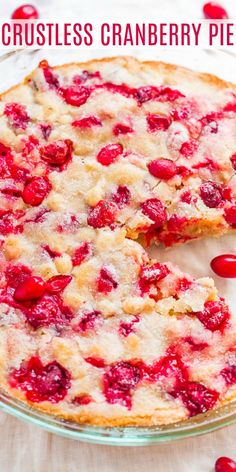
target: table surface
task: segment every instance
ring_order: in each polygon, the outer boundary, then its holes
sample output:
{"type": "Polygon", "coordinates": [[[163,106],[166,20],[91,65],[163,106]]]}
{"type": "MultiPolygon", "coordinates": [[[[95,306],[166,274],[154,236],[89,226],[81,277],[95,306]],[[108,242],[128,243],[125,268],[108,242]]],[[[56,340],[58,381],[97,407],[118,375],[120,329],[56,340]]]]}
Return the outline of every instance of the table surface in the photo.
{"type": "MultiPolygon", "coordinates": [[[[92,445],[70,440],[47,433],[34,426],[23,423],[5,414],[0,413],[0,471],[8,472],[96,472],[102,469],[105,472],[131,472],[135,471],[184,472],[212,472],[215,459],[221,455],[227,455],[236,458],[236,426],[232,426],[208,435],[171,444],[141,448],[128,448],[101,446],[92,445]]],[[[101,17],[102,15],[116,18],[116,12],[128,19],[131,15],[144,16],[152,18],[171,18],[180,21],[187,18],[200,18],[202,1],[176,0],[116,0],[116,2],[109,0],[88,0],[84,2],[76,0],[35,0],[34,4],[38,6],[42,16],[49,18],[90,18],[90,11],[101,17]]],[[[209,260],[221,250],[232,251],[235,245],[232,237],[227,237],[220,241],[205,241],[201,243],[195,243],[187,249],[188,257],[186,257],[186,250],[182,247],[177,250],[169,250],[168,255],[174,262],[179,262],[182,269],[187,269],[200,276],[206,272],[206,256],[209,260]]],[[[21,0],[9,0],[0,4],[0,17],[7,18],[15,7],[21,4],[21,0]]],[[[231,74],[214,61],[209,67],[208,61],[200,63],[196,59],[196,67],[206,69],[212,72],[213,65],[216,72],[231,74]]],[[[235,290],[234,286],[235,282],[227,283],[218,279],[217,284],[233,303],[232,294],[235,290]]],[[[228,10],[231,17],[236,17],[236,5],[235,0],[222,0],[228,10]]],[[[185,57],[185,66],[189,60],[185,57]]],[[[167,256],[160,254],[163,259],[167,256]]],[[[150,58],[150,51],[146,53],[150,58]]],[[[91,51],[91,56],[96,54],[91,51]]],[[[98,51],[96,55],[101,55],[98,51]]]]}

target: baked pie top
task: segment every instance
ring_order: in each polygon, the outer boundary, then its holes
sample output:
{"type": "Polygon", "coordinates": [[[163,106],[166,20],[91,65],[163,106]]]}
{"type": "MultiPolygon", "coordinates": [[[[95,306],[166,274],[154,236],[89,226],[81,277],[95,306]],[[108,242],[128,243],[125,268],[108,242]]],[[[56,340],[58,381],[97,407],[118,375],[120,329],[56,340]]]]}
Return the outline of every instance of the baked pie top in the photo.
{"type": "Polygon", "coordinates": [[[207,411],[235,397],[236,373],[236,321],[209,277],[196,280],[173,265],[151,260],[143,246],[153,241],[170,245],[207,235],[220,235],[236,227],[235,179],[236,159],[236,99],[234,86],[214,77],[161,63],[142,63],[130,58],[115,58],[52,68],[44,61],[24,82],[2,95],[0,105],[0,241],[1,246],[0,315],[0,382],[5,391],[45,411],[81,422],[106,425],[146,425],[170,423],[207,411]]]}

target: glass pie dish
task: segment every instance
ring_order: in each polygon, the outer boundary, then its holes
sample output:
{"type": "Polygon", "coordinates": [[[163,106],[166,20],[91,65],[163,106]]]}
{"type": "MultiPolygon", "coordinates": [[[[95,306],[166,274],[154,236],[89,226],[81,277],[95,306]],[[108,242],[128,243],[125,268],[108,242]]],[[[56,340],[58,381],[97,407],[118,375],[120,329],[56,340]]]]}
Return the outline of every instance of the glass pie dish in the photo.
{"type": "MultiPolygon", "coordinates": [[[[48,431],[72,438],[101,444],[124,445],[146,445],[193,436],[211,431],[232,423],[236,420],[236,401],[232,402],[222,407],[184,422],[161,427],[151,427],[147,428],[141,427],[105,428],[88,426],[70,421],[66,421],[52,415],[46,415],[27,405],[10,397],[0,390],[0,409],[21,419],[42,427],[48,431]]],[[[1,84],[1,91],[6,89],[18,82],[34,68],[41,59],[47,59],[51,65],[89,59],[89,58],[103,56],[103,51],[98,51],[84,54],[76,51],[63,52],[53,51],[34,50],[30,51],[13,51],[0,58],[1,84]]],[[[199,51],[188,53],[178,50],[174,52],[167,50],[151,58],[176,63],[200,70],[207,71],[221,76],[229,80],[232,73],[232,63],[233,59],[231,53],[220,51],[199,51]]],[[[198,274],[207,270],[208,266],[206,258],[210,260],[212,254],[216,249],[219,253],[232,251],[233,246],[233,237],[229,236],[218,241],[205,240],[198,243],[192,243],[186,248],[170,249],[168,256],[171,260],[180,261],[180,265],[190,272],[194,272],[198,274]],[[198,250],[202,251],[202,267],[196,265],[198,250]],[[195,253],[195,263],[189,258],[192,253],[195,253]]],[[[222,285],[221,291],[226,297],[228,302],[233,305],[235,301],[233,291],[233,287],[230,283],[218,280],[217,285],[222,285]]],[[[127,52],[141,58],[139,51],[133,50],[127,52]]],[[[158,259],[162,258],[163,249],[158,249],[158,259]]],[[[142,54],[142,58],[147,58],[147,54],[142,54]]]]}

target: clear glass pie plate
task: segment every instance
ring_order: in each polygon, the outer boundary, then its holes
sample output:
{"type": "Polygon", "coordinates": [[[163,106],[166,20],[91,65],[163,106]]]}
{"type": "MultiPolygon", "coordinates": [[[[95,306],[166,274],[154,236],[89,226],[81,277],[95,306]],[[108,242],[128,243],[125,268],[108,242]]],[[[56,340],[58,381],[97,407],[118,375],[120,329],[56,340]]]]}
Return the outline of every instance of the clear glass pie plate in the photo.
{"type": "MultiPolygon", "coordinates": [[[[236,400],[229,403],[215,410],[181,423],[158,427],[142,427],[104,428],[84,425],[62,419],[52,415],[47,415],[34,408],[7,395],[0,387],[0,410],[27,422],[41,427],[50,432],[74,439],[100,444],[135,446],[156,444],[199,435],[218,429],[224,426],[236,423],[236,400]]],[[[116,53],[126,55],[133,55],[141,59],[156,60],[173,63],[217,75],[224,79],[233,81],[235,74],[235,56],[233,52],[221,50],[178,49],[169,49],[142,51],[134,48],[129,50],[120,48],[116,53]]],[[[91,50],[87,51],[79,50],[54,50],[27,50],[11,51],[5,54],[0,53],[0,93],[20,81],[34,69],[40,60],[45,59],[52,65],[89,60],[104,56],[104,50],[91,50]]],[[[235,252],[235,235],[229,235],[219,239],[206,239],[166,250],[162,248],[151,248],[151,256],[157,256],[160,261],[169,260],[179,265],[182,270],[188,272],[197,277],[214,276],[210,269],[210,262],[213,257],[222,253],[230,253],[235,252]]],[[[236,301],[235,280],[221,279],[215,276],[215,282],[220,292],[226,299],[234,313],[236,324],[236,301]]],[[[106,56],[114,56],[114,51],[106,51],[106,56]]]]}

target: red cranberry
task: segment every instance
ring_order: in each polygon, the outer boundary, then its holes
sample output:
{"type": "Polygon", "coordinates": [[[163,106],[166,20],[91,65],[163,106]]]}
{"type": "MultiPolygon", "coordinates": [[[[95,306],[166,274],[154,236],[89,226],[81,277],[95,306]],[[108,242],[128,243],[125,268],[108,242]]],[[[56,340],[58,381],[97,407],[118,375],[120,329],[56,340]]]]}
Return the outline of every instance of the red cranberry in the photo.
{"type": "Polygon", "coordinates": [[[182,216],[176,215],[178,214],[172,214],[167,223],[168,232],[177,233],[181,232],[187,221],[187,218],[182,216]]]}
{"type": "Polygon", "coordinates": [[[202,117],[200,121],[205,131],[215,134],[218,132],[218,120],[223,118],[223,113],[221,112],[212,112],[202,117]]]}
{"type": "Polygon", "coordinates": [[[85,358],[85,361],[92,365],[93,366],[97,368],[104,368],[106,365],[105,361],[104,360],[104,359],[97,357],[90,357],[92,356],[85,358]]]}
{"type": "Polygon", "coordinates": [[[177,173],[177,169],[176,165],[172,160],[163,158],[162,158],[151,161],[148,165],[148,169],[151,174],[155,177],[160,179],[167,180],[171,179],[177,173]]]}
{"type": "Polygon", "coordinates": [[[182,291],[183,292],[190,289],[193,283],[193,282],[185,277],[181,277],[183,278],[179,278],[176,285],[176,290],[177,294],[182,291]]]}
{"type": "Polygon", "coordinates": [[[53,259],[57,257],[60,257],[62,254],[59,252],[54,250],[48,245],[43,245],[42,248],[47,252],[49,256],[53,259]]]}
{"type": "Polygon", "coordinates": [[[36,329],[40,327],[47,326],[62,326],[68,323],[73,317],[72,313],[69,308],[64,306],[60,298],[57,294],[49,294],[45,293],[32,307],[25,312],[26,317],[28,322],[32,327],[36,329]]]}
{"type": "Polygon", "coordinates": [[[72,280],[72,276],[68,275],[59,275],[51,277],[48,281],[47,279],[46,287],[47,291],[51,293],[59,293],[63,291],[71,281],[72,280]]]}
{"type": "Polygon", "coordinates": [[[230,159],[233,167],[235,171],[236,169],[236,153],[232,155],[230,159]]]}
{"type": "Polygon", "coordinates": [[[193,141],[188,141],[183,143],[180,149],[180,154],[181,154],[186,158],[192,157],[197,150],[198,149],[198,145],[197,141],[191,140],[193,141]]]}
{"type": "Polygon", "coordinates": [[[236,383],[236,363],[235,365],[231,365],[227,367],[221,371],[221,374],[225,380],[226,384],[230,386],[236,383]]]}
{"type": "Polygon", "coordinates": [[[189,336],[188,336],[184,338],[183,337],[183,341],[189,344],[190,347],[192,351],[201,351],[208,347],[209,346],[206,342],[202,342],[196,341],[193,337],[189,336]]]}
{"type": "Polygon", "coordinates": [[[147,367],[145,374],[148,380],[154,382],[161,379],[168,378],[168,384],[170,384],[170,380],[172,380],[172,383],[175,388],[179,387],[188,380],[188,372],[186,367],[183,363],[181,357],[176,353],[174,348],[170,347],[167,352],[166,355],[152,365],[147,367]]]}
{"type": "Polygon", "coordinates": [[[149,116],[148,114],[147,120],[148,128],[150,132],[163,131],[167,130],[171,124],[171,119],[168,117],[155,114],[150,114],[149,116]]]}
{"type": "Polygon", "coordinates": [[[148,284],[156,283],[158,282],[164,278],[169,274],[169,270],[165,264],[163,264],[156,262],[158,263],[153,264],[150,266],[143,266],[141,269],[140,278],[143,283],[148,284]]]}
{"type": "Polygon", "coordinates": [[[200,321],[205,327],[211,331],[221,330],[225,328],[226,323],[229,318],[229,313],[228,309],[225,304],[221,301],[207,301],[204,306],[204,310],[201,312],[197,312],[193,313],[200,321]]]}
{"type": "Polygon", "coordinates": [[[140,321],[140,320],[139,316],[135,316],[132,321],[128,322],[121,322],[119,328],[119,334],[125,337],[129,336],[128,335],[134,331],[134,325],[140,321]]]}
{"type": "Polygon", "coordinates": [[[133,133],[133,130],[131,126],[121,123],[117,123],[113,128],[113,134],[116,136],[122,135],[130,133],[133,133]]]}
{"type": "Polygon", "coordinates": [[[230,102],[226,104],[223,110],[227,112],[231,112],[235,113],[236,111],[236,101],[232,102],[230,102]]]}
{"type": "Polygon", "coordinates": [[[124,96],[128,98],[133,98],[135,94],[136,90],[137,89],[132,88],[125,84],[116,84],[108,82],[107,82],[97,86],[99,87],[97,88],[103,88],[107,90],[112,93],[119,93],[124,96]]]}
{"type": "Polygon", "coordinates": [[[137,100],[141,104],[154,99],[158,97],[159,96],[159,92],[157,87],[153,86],[143,86],[138,88],[135,95],[137,100]]]}
{"type": "Polygon", "coordinates": [[[78,266],[87,259],[90,254],[91,256],[91,247],[89,243],[87,242],[83,242],[75,251],[72,257],[72,262],[73,266],[78,266]]]}
{"type": "Polygon", "coordinates": [[[14,20],[29,20],[38,19],[39,15],[37,9],[33,5],[29,4],[26,4],[22,5],[13,11],[11,18],[14,20]]]}
{"type": "Polygon", "coordinates": [[[50,124],[44,123],[40,123],[39,126],[40,129],[42,134],[43,138],[47,141],[50,135],[52,130],[52,126],[50,124]]]}
{"type": "Polygon", "coordinates": [[[104,383],[104,393],[107,401],[112,404],[117,403],[127,407],[129,410],[131,407],[131,393],[141,379],[141,372],[139,367],[127,361],[120,361],[110,367],[108,371],[105,373],[103,381],[104,383]]]}
{"type": "Polygon", "coordinates": [[[216,20],[219,19],[223,20],[224,19],[228,19],[228,15],[225,9],[219,4],[215,2],[207,2],[203,7],[203,12],[206,19],[212,19],[216,20]]]}
{"type": "Polygon", "coordinates": [[[189,118],[190,116],[190,110],[186,107],[184,107],[180,109],[179,110],[175,109],[172,110],[171,115],[174,120],[179,121],[185,120],[189,118]]]}
{"type": "Polygon", "coordinates": [[[23,283],[26,279],[28,279],[31,274],[31,270],[26,266],[20,264],[16,265],[14,265],[10,264],[7,268],[5,274],[6,279],[7,283],[10,287],[15,288],[19,285],[23,283]]]}
{"type": "Polygon", "coordinates": [[[5,105],[4,113],[8,118],[11,125],[16,128],[21,128],[19,129],[25,130],[27,127],[29,120],[30,122],[30,117],[29,117],[25,107],[24,105],[17,103],[9,103],[5,105]]]}
{"type": "Polygon", "coordinates": [[[159,101],[168,101],[172,102],[180,98],[184,97],[184,94],[179,91],[180,90],[169,88],[171,87],[165,86],[161,86],[158,88],[159,94],[159,98],[158,96],[159,101]]]}
{"type": "Polygon", "coordinates": [[[99,293],[103,293],[106,294],[117,288],[118,284],[113,275],[108,268],[104,267],[100,270],[99,278],[98,276],[97,283],[97,290],[99,293]]]}
{"type": "Polygon", "coordinates": [[[217,391],[209,389],[202,384],[197,382],[192,381],[192,382],[189,381],[179,388],[181,389],[177,389],[171,394],[175,397],[180,397],[184,405],[188,410],[191,417],[206,412],[214,407],[219,397],[219,393],[217,391]]]}
{"type": "Polygon", "coordinates": [[[48,245],[42,245],[42,247],[48,254],[52,259],[56,259],[54,258],[59,257],[62,255],[60,252],[53,249],[48,245]]]}
{"type": "Polygon", "coordinates": [[[236,205],[233,205],[225,209],[225,213],[224,216],[227,223],[234,228],[235,226],[236,228],[236,205]]]}
{"type": "Polygon", "coordinates": [[[108,145],[102,148],[97,155],[97,161],[103,165],[108,166],[114,162],[116,161],[117,157],[121,155],[123,151],[123,146],[120,144],[108,144],[108,145]]]}
{"type": "Polygon", "coordinates": [[[45,291],[45,283],[41,277],[31,276],[30,276],[15,288],[14,297],[17,301],[30,301],[28,300],[36,299],[41,297],[45,291]]]}
{"type": "Polygon", "coordinates": [[[143,213],[155,223],[155,227],[158,228],[164,225],[164,224],[167,220],[167,215],[166,210],[163,204],[160,199],[154,198],[150,198],[141,204],[141,208],[143,213]]]}
{"type": "Polygon", "coordinates": [[[93,311],[82,315],[84,316],[80,319],[77,330],[84,332],[85,332],[89,330],[93,330],[95,327],[96,322],[100,320],[101,316],[101,313],[98,311],[93,311]]]}
{"type": "Polygon", "coordinates": [[[64,97],[67,104],[74,106],[79,107],[84,104],[85,104],[88,99],[90,95],[90,91],[87,87],[78,85],[74,85],[67,88],[64,93],[64,97]]]}
{"type": "Polygon", "coordinates": [[[102,124],[101,120],[97,117],[92,115],[81,119],[80,120],[76,120],[72,122],[72,126],[83,129],[89,129],[95,126],[102,126],[102,124]]]}
{"type": "Polygon", "coordinates": [[[89,225],[95,228],[103,228],[103,227],[112,225],[114,223],[117,212],[117,206],[115,203],[103,200],[100,200],[95,207],[91,209],[87,220],[89,225]]]}
{"type": "Polygon", "coordinates": [[[215,472],[236,472],[236,462],[233,460],[227,457],[219,457],[215,463],[215,472]]]}
{"type": "Polygon", "coordinates": [[[160,101],[164,102],[168,101],[172,102],[179,98],[184,97],[184,96],[180,91],[163,86],[158,87],[152,86],[145,86],[138,88],[136,91],[135,96],[137,100],[140,104],[144,103],[148,101],[158,99],[158,101],[160,101]]]}
{"type": "Polygon", "coordinates": [[[68,370],[63,367],[56,361],[43,365],[39,357],[34,356],[27,363],[23,363],[19,369],[15,369],[11,372],[9,382],[12,387],[20,389],[26,392],[26,396],[28,400],[34,402],[49,401],[53,403],[57,403],[63,399],[66,396],[67,392],[71,385],[71,376],[68,370]]]}
{"type": "Polygon", "coordinates": [[[219,206],[222,202],[222,194],[220,186],[217,183],[209,181],[201,185],[200,190],[200,195],[205,205],[210,208],[215,208],[219,206]]]}
{"type": "Polygon", "coordinates": [[[112,198],[119,208],[123,208],[124,206],[129,204],[131,198],[131,194],[129,189],[125,186],[119,186],[116,191],[112,198]]]}
{"type": "Polygon", "coordinates": [[[82,394],[75,397],[74,397],[72,401],[74,405],[80,406],[87,405],[92,402],[93,402],[93,398],[89,395],[85,394],[82,394]]]}
{"type": "Polygon", "coordinates": [[[51,67],[49,66],[47,61],[44,60],[40,62],[39,67],[42,69],[45,80],[48,85],[50,89],[54,89],[58,90],[60,86],[59,78],[58,77],[53,71],[51,67]]]}
{"type": "Polygon", "coordinates": [[[34,177],[29,181],[27,182],[23,190],[22,195],[23,201],[27,204],[33,206],[39,206],[50,191],[51,189],[51,185],[46,177],[34,177]]]}
{"type": "Polygon", "coordinates": [[[230,278],[235,278],[236,276],[236,255],[230,254],[225,254],[215,257],[211,262],[211,267],[214,272],[221,277],[230,278]]]}
{"type": "Polygon", "coordinates": [[[45,146],[40,149],[41,158],[50,165],[55,166],[62,166],[67,163],[72,157],[72,148],[73,144],[71,140],[67,139],[65,140],[59,140],[55,142],[49,144],[45,146]]]}
{"type": "Polygon", "coordinates": [[[4,236],[14,232],[15,228],[14,226],[15,220],[13,212],[10,210],[0,210],[0,234],[4,235],[4,236]]]}
{"type": "Polygon", "coordinates": [[[81,74],[77,74],[73,76],[73,83],[77,85],[85,82],[90,79],[96,79],[103,80],[99,71],[91,72],[90,72],[87,70],[83,70],[81,74]]]}

